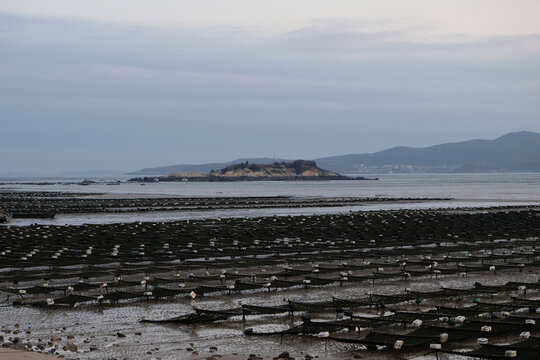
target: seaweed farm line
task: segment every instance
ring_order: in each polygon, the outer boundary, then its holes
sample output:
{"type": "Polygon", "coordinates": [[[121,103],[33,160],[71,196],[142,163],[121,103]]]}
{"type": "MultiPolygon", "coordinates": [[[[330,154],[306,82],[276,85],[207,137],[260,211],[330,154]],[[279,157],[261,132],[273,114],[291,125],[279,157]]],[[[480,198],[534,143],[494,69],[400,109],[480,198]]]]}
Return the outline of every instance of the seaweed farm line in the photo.
{"type": "MultiPolygon", "coordinates": [[[[470,203],[453,201],[426,201],[424,202],[403,202],[370,204],[351,206],[320,207],[284,208],[252,209],[189,210],[173,211],[165,211],[117,213],[93,213],[71,214],[60,214],[52,218],[35,218],[13,219],[8,225],[21,226],[27,226],[32,224],[51,225],[69,225],[125,223],[138,221],[147,222],[157,222],[194,219],[198,220],[205,219],[233,218],[244,217],[250,218],[276,216],[306,216],[324,214],[343,214],[360,211],[402,210],[439,209],[470,209],[470,203]]],[[[533,207],[540,204],[536,202],[515,202],[510,205],[506,202],[483,202],[475,205],[482,205],[482,209],[488,209],[494,207],[533,207]]]]}
{"type": "MultiPolygon", "coordinates": [[[[286,351],[295,359],[354,359],[437,359],[493,358],[540,359],[540,297],[538,237],[540,233],[540,211],[535,207],[516,209],[508,208],[479,211],[445,212],[421,209],[290,216],[203,219],[68,226],[40,225],[0,227],[0,340],[7,346],[82,359],[217,359],[218,355],[241,359],[271,359],[286,351]]],[[[75,212],[81,203],[76,202],[65,210],[75,212]]]]}
{"type": "MultiPolygon", "coordinates": [[[[367,197],[300,197],[278,196],[234,197],[124,197],[117,195],[109,195],[85,193],[79,193],[15,191],[3,190],[0,194],[1,210],[13,215],[10,225],[23,226],[38,223],[44,225],[64,225],[105,224],[140,221],[150,222],[213,218],[255,217],[330,214],[340,214],[358,211],[369,211],[411,209],[468,209],[472,203],[468,201],[461,201],[448,198],[409,198],[367,197]]],[[[537,201],[475,201],[475,208],[510,207],[533,207],[539,205],[537,201]]]]}

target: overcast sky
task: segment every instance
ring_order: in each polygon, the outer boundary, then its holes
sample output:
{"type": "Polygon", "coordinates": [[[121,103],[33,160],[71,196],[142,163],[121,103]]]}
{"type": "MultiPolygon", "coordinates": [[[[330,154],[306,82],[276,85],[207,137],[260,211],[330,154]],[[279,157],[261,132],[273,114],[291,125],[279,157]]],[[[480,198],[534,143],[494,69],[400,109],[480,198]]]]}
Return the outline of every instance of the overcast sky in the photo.
{"type": "Polygon", "coordinates": [[[540,0],[428,0],[326,1],[308,0],[270,1],[242,0],[152,1],[0,0],[0,173],[52,173],[90,169],[128,170],[172,164],[226,161],[241,157],[314,158],[339,154],[373,152],[397,145],[422,146],[479,138],[492,139],[511,131],[540,130],[540,0]]]}

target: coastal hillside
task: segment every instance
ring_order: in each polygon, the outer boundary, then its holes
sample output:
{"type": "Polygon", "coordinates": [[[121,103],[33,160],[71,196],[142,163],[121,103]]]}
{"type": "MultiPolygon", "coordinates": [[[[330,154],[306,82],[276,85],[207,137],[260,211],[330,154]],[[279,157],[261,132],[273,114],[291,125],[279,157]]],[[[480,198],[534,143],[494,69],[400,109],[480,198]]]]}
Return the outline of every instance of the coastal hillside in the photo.
{"type": "MultiPolygon", "coordinates": [[[[313,161],[298,160],[291,162],[274,162],[270,164],[254,164],[247,162],[230,165],[218,170],[213,170],[206,174],[198,172],[179,172],[157,177],[142,177],[130,179],[129,181],[137,182],[174,181],[254,181],[297,180],[345,180],[350,178],[331,171],[322,169],[313,161]]],[[[355,178],[360,180],[365,178],[355,178]]]]}
{"type": "MultiPolygon", "coordinates": [[[[490,172],[505,172],[540,171],[540,134],[526,131],[507,134],[493,140],[473,140],[443,144],[421,148],[400,146],[373,153],[353,154],[319,158],[314,160],[319,166],[330,171],[345,174],[368,173],[415,173],[490,172]]],[[[276,160],[266,158],[260,159],[242,159],[224,163],[215,163],[196,165],[178,165],[156,168],[149,168],[136,171],[130,174],[151,175],[162,175],[180,172],[195,172],[208,173],[215,169],[219,169],[247,161],[251,164],[272,163],[276,160]]],[[[290,160],[279,160],[279,162],[293,162],[290,160]]]]}
{"type": "Polygon", "coordinates": [[[334,177],[338,178],[342,176],[340,174],[319,168],[314,161],[297,160],[291,163],[285,162],[274,162],[270,164],[251,164],[247,162],[243,163],[230,165],[220,170],[210,172],[208,176],[229,177],[246,177],[250,178],[269,177],[282,177],[286,178],[293,177],[334,177]]]}
{"type": "Polygon", "coordinates": [[[402,147],[397,147],[370,154],[353,154],[315,159],[320,166],[343,173],[354,173],[369,172],[373,173],[400,172],[500,172],[523,171],[540,171],[540,134],[524,131],[520,132],[510,133],[493,140],[472,140],[454,143],[448,143],[424,148],[402,147]]]}

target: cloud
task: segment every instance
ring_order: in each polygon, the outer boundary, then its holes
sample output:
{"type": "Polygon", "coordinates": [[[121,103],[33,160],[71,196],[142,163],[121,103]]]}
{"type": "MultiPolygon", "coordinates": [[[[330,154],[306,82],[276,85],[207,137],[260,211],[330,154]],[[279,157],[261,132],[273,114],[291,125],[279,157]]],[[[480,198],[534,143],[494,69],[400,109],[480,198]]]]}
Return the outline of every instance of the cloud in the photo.
{"type": "Polygon", "coordinates": [[[0,166],[3,171],[43,166],[64,170],[102,167],[105,158],[110,166],[124,169],[183,162],[217,161],[246,156],[278,153],[280,157],[312,158],[334,154],[373,151],[396,145],[429,145],[445,141],[497,136],[508,131],[524,129],[540,132],[538,97],[540,93],[540,35],[453,38],[449,41],[411,41],[412,35],[432,30],[407,26],[367,31],[363,25],[347,21],[322,21],[295,31],[270,36],[242,29],[144,27],[64,19],[46,19],[0,14],[0,118],[6,119],[0,138],[2,150],[16,150],[24,164],[11,160],[0,166]],[[49,151],[58,158],[69,152],[64,161],[32,161],[38,151],[40,156],[49,151]]]}

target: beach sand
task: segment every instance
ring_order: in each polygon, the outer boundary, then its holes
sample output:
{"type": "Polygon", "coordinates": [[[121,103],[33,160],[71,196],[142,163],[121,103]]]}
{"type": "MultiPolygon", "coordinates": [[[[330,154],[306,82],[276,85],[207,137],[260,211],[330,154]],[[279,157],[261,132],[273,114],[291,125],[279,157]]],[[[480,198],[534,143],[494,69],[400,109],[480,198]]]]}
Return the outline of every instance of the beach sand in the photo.
{"type": "Polygon", "coordinates": [[[44,360],[59,359],[59,357],[37,353],[37,352],[26,351],[9,348],[0,347],[0,359],[3,360],[44,360]]]}

